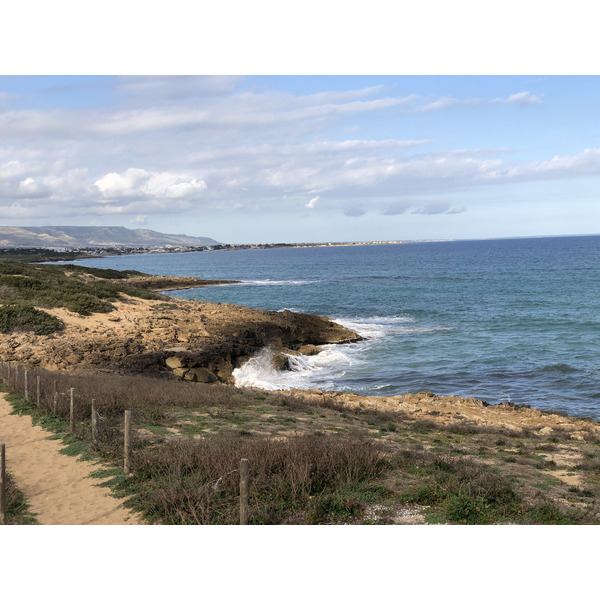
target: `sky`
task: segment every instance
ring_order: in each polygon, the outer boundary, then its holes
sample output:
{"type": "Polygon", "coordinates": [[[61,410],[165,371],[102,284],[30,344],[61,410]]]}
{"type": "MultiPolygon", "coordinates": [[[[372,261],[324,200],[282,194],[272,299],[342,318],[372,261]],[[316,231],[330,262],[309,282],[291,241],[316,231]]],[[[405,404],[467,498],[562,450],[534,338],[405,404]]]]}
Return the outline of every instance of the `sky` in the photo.
{"type": "Polygon", "coordinates": [[[0,78],[0,223],[9,226],[79,225],[113,225],[211,237],[227,243],[244,243],[448,239],[600,233],[600,119],[600,78],[596,76],[418,75],[414,76],[304,75],[219,76],[155,75],[7,75],[0,78]]]}
{"type": "Polygon", "coordinates": [[[201,7],[187,0],[170,0],[169,4],[114,0],[95,2],[21,0],[6,7],[0,38],[0,224],[10,226],[113,225],[208,237],[230,243],[419,240],[600,233],[600,124],[597,114],[600,98],[595,23],[584,0],[572,0],[567,11],[540,0],[506,0],[500,8],[469,0],[450,3],[431,0],[393,8],[387,0],[373,0],[368,4],[334,0],[305,0],[301,3],[226,0],[201,7]]]}

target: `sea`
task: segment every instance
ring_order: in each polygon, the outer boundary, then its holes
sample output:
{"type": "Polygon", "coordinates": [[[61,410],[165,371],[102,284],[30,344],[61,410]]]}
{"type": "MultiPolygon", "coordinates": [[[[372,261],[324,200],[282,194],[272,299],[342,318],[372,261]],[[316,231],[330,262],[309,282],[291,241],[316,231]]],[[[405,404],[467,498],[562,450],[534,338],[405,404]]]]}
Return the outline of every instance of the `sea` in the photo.
{"type": "Polygon", "coordinates": [[[284,248],[129,255],[74,261],[84,266],[137,270],[151,274],[237,280],[243,283],[166,292],[173,297],[234,304],[275,311],[289,310],[326,316],[359,333],[365,341],[344,345],[326,345],[320,355],[290,358],[291,371],[273,371],[266,349],[234,372],[237,385],[261,387],[265,389],[315,388],[382,396],[421,392],[477,398],[491,404],[508,402],[600,420],[600,236],[559,237],[430,242],[377,245],[284,248]]]}

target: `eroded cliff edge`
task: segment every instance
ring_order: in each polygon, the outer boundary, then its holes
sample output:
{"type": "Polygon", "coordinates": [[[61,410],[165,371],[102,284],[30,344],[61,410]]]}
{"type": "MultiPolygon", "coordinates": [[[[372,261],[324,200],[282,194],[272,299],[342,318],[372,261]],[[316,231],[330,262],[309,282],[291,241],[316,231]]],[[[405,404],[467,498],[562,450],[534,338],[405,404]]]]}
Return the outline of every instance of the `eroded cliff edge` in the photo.
{"type": "Polygon", "coordinates": [[[232,382],[232,372],[263,347],[272,347],[277,351],[297,351],[308,345],[313,346],[331,343],[348,343],[361,340],[360,336],[325,317],[282,311],[263,311],[230,304],[219,304],[178,299],[156,300],[126,297],[113,303],[115,310],[106,314],[79,315],[64,308],[43,309],[65,322],[65,329],[48,336],[38,336],[31,332],[15,332],[0,336],[0,357],[7,361],[15,361],[30,367],[72,371],[92,368],[132,372],[161,372],[194,381],[209,382],[232,382]]]}

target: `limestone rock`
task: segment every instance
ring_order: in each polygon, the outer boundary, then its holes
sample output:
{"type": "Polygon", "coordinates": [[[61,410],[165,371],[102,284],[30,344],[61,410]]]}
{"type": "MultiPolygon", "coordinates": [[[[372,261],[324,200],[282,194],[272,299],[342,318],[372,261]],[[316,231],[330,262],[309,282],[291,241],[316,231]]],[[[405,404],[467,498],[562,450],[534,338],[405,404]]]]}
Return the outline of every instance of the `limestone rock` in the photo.
{"type": "Polygon", "coordinates": [[[297,349],[299,353],[307,356],[311,356],[319,354],[323,349],[316,346],[312,344],[306,344],[301,346],[297,349]]]}
{"type": "Polygon", "coordinates": [[[552,434],[554,430],[550,427],[546,426],[535,432],[534,431],[535,435],[542,437],[551,435],[552,434]]]}
{"type": "Polygon", "coordinates": [[[165,361],[168,368],[175,370],[173,369],[179,369],[183,367],[183,363],[182,359],[178,356],[172,356],[168,357],[165,361]]]}
{"type": "Polygon", "coordinates": [[[217,381],[217,376],[207,369],[199,367],[200,368],[193,368],[188,370],[184,375],[185,380],[203,383],[212,383],[217,381]]]}

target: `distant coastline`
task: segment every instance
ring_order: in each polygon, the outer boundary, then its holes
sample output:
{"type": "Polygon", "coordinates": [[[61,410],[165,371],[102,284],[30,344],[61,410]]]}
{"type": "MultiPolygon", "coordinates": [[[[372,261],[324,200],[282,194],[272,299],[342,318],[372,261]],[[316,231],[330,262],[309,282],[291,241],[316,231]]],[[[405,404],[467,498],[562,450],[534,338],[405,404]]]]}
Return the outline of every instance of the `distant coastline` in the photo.
{"type": "Polygon", "coordinates": [[[142,246],[138,245],[115,245],[68,247],[61,248],[53,246],[0,246],[0,257],[16,257],[31,261],[46,262],[131,255],[225,251],[248,250],[262,250],[288,248],[311,248],[405,245],[429,243],[470,242],[503,240],[521,240],[547,238],[591,237],[600,236],[597,232],[590,234],[572,234],[538,235],[462,239],[460,238],[370,241],[318,242],[266,243],[245,244],[221,243],[198,245],[175,245],[171,244],[142,246]]]}
{"type": "Polygon", "coordinates": [[[86,258],[97,258],[137,254],[159,254],[193,252],[227,251],[244,250],[258,250],[282,248],[335,247],[362,246],[375,245],[398,245],[417,242],[397,241],[362,241],[358,242],[330,242],[308,243],[276,243],[254,244],[220,244],[196,246],[172,246],[174,245],[140,247],[120,246],[70,248],[35,248],[31,247],[23,248],[0,248],[0,256],[24,257],[29,260],[48,261],[76,260],[86,258]]]}

